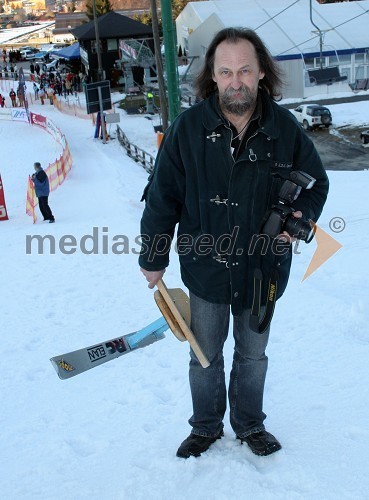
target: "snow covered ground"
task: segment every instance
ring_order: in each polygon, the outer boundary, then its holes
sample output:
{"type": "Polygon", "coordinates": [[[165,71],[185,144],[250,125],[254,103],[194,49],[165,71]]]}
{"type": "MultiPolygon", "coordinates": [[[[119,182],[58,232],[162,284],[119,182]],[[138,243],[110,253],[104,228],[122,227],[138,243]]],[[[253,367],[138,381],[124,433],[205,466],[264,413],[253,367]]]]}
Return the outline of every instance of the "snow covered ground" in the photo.
{"type": "MultiPolygon", "coordinates": [[[[263,500],[357,500],[369,498],[368,455],[369,372],[368,293],[369,208],[367,204],[369,172],[329,172],[331,190],[319,225],[344,247],[302,284],[301,280],[317,244],[300,246],[301,254],[295,255],[289,286],[277,306],[268,350],[269,366],[265,396],[266,425],[280,440],[284,449],[270,457],[258,457],[236,440],[226,417],[225,437],[200,458],[185,461],[174,457],[177,447],[190,431],[191,402],[187,377],[188,345],[180,342],[170,333],[159,342],[66,381],[59,380],[48,358],[139,329],[161,316],[138,268],[136,238],[143,206],[140,199],[148,174],[126,155],[116,139],[105,144],[93,138],[94,128],[90,121],[64,115],[50,105],[32,105],[32,111],[49,116],[67,137],[74,162],[69,178],[49,198],[57,224],[33,223],[25,213],[27,179],[35,160],[45,165],[60,155],[60,147],[44,130],[22,123],[0,121],[1,171],[10,221],[0,222],[1,304],[0,314],[1,342],[0,480],[2,500],[46,500],[54,498],[128,500],[242,499],[263,500]],[[99,236],[99,252],[88,254],[80,249],[68,256],[57,245],[63,235],[73,235],[78,241],[96,229],[99,236]],[[50,235],[56,242],[55,254],[38,255],[36,245],[30,255],[26,253],[26,235],[50,235]],[[126,254],[118,255],[111,251],[114,235],[126,235],[130,244],[126,254]],[[329,226],[333,217],[342,217],[346,225],[343,232],[331,233],[329,226]],[[109,236],[108,252],[102,249],[102,234],[109,236]]],[[[142,117],[122,114],[120,125],[130,140],[155,155],[157,145],[152,122],[142,117]]],[[[368,126],[369,102],[330,106],[337,120],[368,126]]],[[[175,254],[165,277],[168,287],[182,286],[175,254]]],[[[231,336],[226,345],[226,366],[230,369],[233,344],[231,336]]]]}

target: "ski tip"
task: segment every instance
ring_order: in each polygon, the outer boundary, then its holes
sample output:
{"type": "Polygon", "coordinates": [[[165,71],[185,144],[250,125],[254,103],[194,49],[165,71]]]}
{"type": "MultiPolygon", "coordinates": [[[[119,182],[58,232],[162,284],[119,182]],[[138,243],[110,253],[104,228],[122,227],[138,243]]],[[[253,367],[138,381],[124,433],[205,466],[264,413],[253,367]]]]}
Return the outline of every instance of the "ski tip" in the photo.
{"type": "Polygon", "coordinates": [[[51,363],[53,366],[58,376],[61,380],[64,380],[71,377],[75,375],[74,370],[75,372],[75,369],[71,364],[67,362],[61,357],[52,357],[54,358],[50,358],[51,363]]]}

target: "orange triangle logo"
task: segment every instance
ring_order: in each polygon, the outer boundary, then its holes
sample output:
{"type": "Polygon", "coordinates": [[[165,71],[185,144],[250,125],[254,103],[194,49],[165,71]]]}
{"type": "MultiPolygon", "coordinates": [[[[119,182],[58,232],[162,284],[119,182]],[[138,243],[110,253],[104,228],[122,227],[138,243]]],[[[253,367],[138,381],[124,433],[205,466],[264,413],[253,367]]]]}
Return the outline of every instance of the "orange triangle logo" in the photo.
{"type": "Polygon", "coordinates": [[[302,280],[303,281],[310,276],[320,267],[336,253],[343,245],[333,238],[327,233],[316,225],[312,220],[310,222],[314,230],[317,247],[302,280]]]}

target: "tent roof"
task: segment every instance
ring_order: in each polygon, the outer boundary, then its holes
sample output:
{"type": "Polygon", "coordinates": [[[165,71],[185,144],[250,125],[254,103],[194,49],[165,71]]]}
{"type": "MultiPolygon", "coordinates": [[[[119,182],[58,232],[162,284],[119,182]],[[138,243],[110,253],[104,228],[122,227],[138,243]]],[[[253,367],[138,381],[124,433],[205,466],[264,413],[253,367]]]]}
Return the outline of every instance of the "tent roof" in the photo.
{"type": "Polygon", "coordinates": [[[49,53],[60,58],[72,60],[80,57],[80,47],[78,42],[73,44],[68,47],[58,50],[54,50],[49,53]]]}
{"type": "MultiPolygon", "coordinates": [[[[152,28],[140,22],[134,20],[115,11],[113,11],[97,18],[99,33],[99,38],[113,38],[122,37],[122,38],[143,36],[145,37],[152,36],[152,28]]],[[[91,22],[82,25],[70,30],[71,33],[79,40],[90,40],[95,39],[95,26],[94,21],[89,21],[91,22]]]]}
{"type": "MultiPolygon", "coordinates": [[[[319,51],[319,36],[317,31],[310,21],[310,0],[248,0],[246,8],[244,0],[211,0],[204,2],[190,2],[184,9],[192,9],[199,21],[203,22],[212,15],[216,15],[223,27],[236,26],[249,27],[257,31],[274,56],[286,56],[294,54],[311,53],[319,51]]],[[[312,14],[313,20],[323,33],[323,50],[341,50],[368,47],[369,0],[345,2],[330,4],[319,4],[316,0],[312,0],[312,14]]]]}

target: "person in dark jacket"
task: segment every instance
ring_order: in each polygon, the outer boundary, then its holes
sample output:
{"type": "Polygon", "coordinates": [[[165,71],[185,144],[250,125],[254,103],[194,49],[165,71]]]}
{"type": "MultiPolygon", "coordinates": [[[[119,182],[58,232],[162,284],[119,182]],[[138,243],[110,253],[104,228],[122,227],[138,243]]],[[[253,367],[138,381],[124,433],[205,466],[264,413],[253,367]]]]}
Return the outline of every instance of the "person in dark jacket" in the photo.
{"type": "Polygon", "coordinates": [[[306,227],[310,229],[309,220],[317,221],[325,203],[328,191],[328,179],[315,147],[291,113],[275,102],[282,85],[282,78],[277,65],[262,41],[254,31],[241,28],[227,28],[216,34],[207,51],[203,69],[197,79],[199,102],[178,116],[166,131],[157,156],[155,167],[143,194],[146,203],[141,222],[141,249],[139,263],[150,288],[154,287],[162,277],[169,262],[170,245],[178,223],[176,250],[179,254],[182,279],[190,294],[191,328],[211,366],[203,368],[191,349],[189,373],[193,412],[189,422],[193,430],[177,451],[178,457],[198,456],[223,435],[223,422],[227,401],[223,352],[223,346],[227,337],[231,312],[233,316],[234,355],[228,390],[231,426],[241,443],[245,442],[256,455],[268,455],[280,450],[281,444],[264,426],[263,397],[268,359],[265,354],[275,302],[283,293],[288,281],[294,237],[307,238],[306,227]],[[300,172],[313,180],[306,185],[299,183],[301,192],[291,205],[290,225],[304,227],[304,231],[286,230],[284,223],[270,231],[269,224],[280,220],[279,211],[282,186],[300,172]]]}
{"type": "Polygon", "coordinates": [[[31,178],[34,184],[36,196],[38,197],[40,211],[44,218],[44,221],[49,221],[49,223],[54,223],[55,219],[49,206],[48,201],[48,197],[50,192],[49,181],[48,176],[42,168],[40,162],[35,162],[34,165],[35,172],[31,178]]]}

